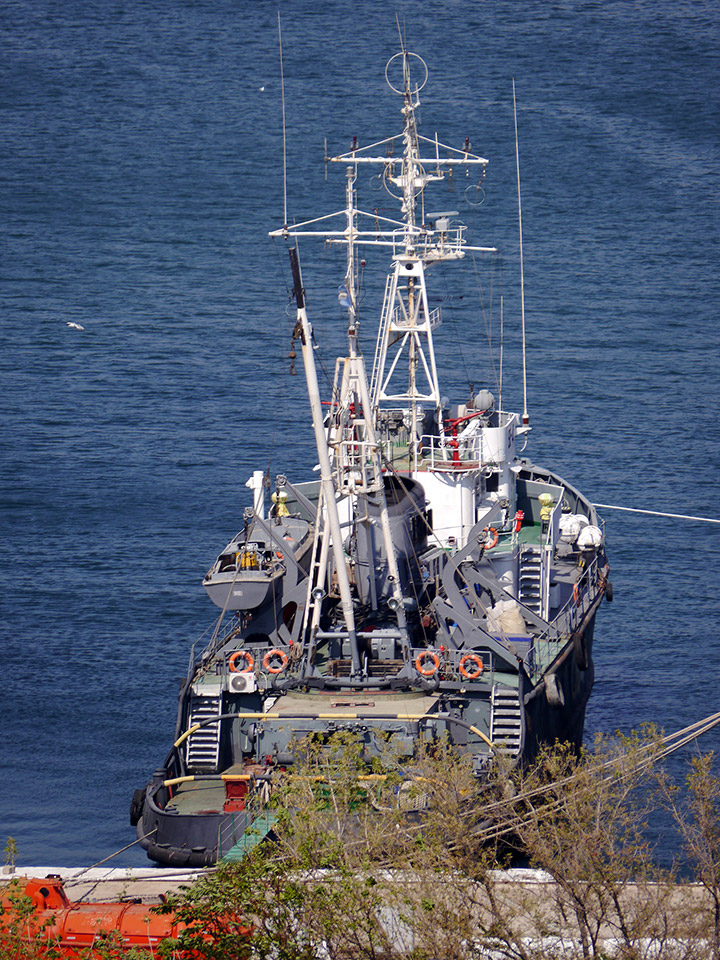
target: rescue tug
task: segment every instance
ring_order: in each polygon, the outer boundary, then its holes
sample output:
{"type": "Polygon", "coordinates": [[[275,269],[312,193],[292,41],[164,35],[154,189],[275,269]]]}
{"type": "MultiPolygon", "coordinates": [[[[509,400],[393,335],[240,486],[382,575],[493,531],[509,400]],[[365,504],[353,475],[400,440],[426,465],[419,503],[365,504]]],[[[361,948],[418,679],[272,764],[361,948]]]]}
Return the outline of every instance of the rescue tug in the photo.
{"type": "Polygon", "coordinates": [[[494,247],[471,246],[455,213],[427,213],[426,192],[435,183],[473,171],[481,178],[488,162],[465,145],[459,150],[419,134],[416,116],[428,71],[422,58],[403,49],[386,64],[386,80],[402,102],[403,132],[330,158],[345,167],[345,207],[339,213],[274,231],[271,236],[288,240],[315,237],[346,247],[346,271],[339,298],[347,319],[347,353],[337,361],[330,403],[323,408],[315,363],[313,338],[296,246],[290,249],[296,311],[293,339],[302,356],[320,472],[300,483],[281,474],[272,481],[257,470],[247,483],[254,493],[240,532],[226,545],[204,579],[205,590],[222,612],[200,657],[192,660],[180,695],[175,741],[162,765],[132,799],[131,820],[150,859],[164,864],[202,866],[243,856],[274,824],[266,803],[281,772],[292,768],[297,738],[343,730],[358,738],[370,758],[388,747],[411,760],[418,743],[444,738],[470,756],[480,778],[500,752],[522,763],[532,759],[541,744],[561,740],[582,743],[585,710],[593,682],[592,641],[596,613],[604,596],[611,597],[601,524],[592,503],[561,477],[522,456],[530,429],[527,417],[505,410],[490,389],[472,390],[450,403],[441,392],[434,346],[442,311],[430,305],[426,279],[433,266],[493,257],[494,247]],[[358,338],[360,250],[380,249],[390,260],[372,366],[368,371],[358,338]],[[370,167],[401,210],[397,220],[364,213],[357,196],[358,173],[370,167]]]}

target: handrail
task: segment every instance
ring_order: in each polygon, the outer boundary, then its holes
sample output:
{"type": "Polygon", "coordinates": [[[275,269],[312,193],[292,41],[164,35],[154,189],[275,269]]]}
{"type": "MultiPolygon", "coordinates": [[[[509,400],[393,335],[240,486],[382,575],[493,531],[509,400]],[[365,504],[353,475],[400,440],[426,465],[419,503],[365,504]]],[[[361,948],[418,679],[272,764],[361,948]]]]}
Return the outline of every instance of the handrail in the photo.
{"type": "MultiPolygon", "coordinates": [[[[475,679],[481,682],[492,682],[495,668],[495,656],[492,651],[486,648],[471,649],[465,648],[444,650],[441,654],[435,647],[411,647],[410,652],[410,662],[414,664],[417,657],[424,653],[433,652],[439,656],[440,662],[437,672],[451,673],[443,678],[457,680],[467,683],[475,679]],[[460,671],[460,663],[465,656],[472,654],[480,657],[483,665],[481,675],[476,678],[469,677],[460,671]]],[[[266,669],[259,669],[265,655],[278,646],[265,645],[253,646],[251,650],[255,664],[254,669],[249,672],[258,679],[262,678],[267,680],[279,674],[272,674],[266,669]]],[[[398,640],[402,639],[402,632],[396,628],[374,630],[366,636],[374,638],[393,638],[398,640]]],[[[316,640],[340,640],[347,637],[346,631],[318,631],[316,640]]],[[[282,672],[282,678],[296,676],[300,664],[299,660],[294,663],[291,660],[282,672]]],[[[225,680],[228,675],[226,659],[218,675],[218,679],[225,680]]],[[[406,677],[407,664],[403,661],[397,668],[397,674],[403,673],[406,677]]],[[[372,659],[369,664],[380,665],[385,661],[372,659]]],[[[368,677],[369,681],[382,679],[375,677],[368,677]]]]}
{"type": "Polygon", "coordinates": [[[558,632],[570,634],[578,627],[587,611],[597,595],[598,589],[592,590],[592,586],[596,585],[599,562],[596,556],[576,583],[577,595],[571,596],[553,622],[558,626],[558,632]],[[562,631],[559,625],[563,618],[566,622],[566,627],[562,631]]]}
{"type": "MultiPolygon", "coordinates": [[[[239,629],[240,625],[238,620],[233,617],[227,623],[224,630],[221,631],[222,624],[215,623],[213,627],[208,628],[204,632],[193,644],[191,655],[194,664],[194,648],[200,643],[210,634],[210,641],[203,651],[202,656],[202,660],[208,660],[217,650],[220,647],[230,639],[233,634],[239,629]]],[[[192,678],[188,675],[188,679],[192,678]]]]}
{"type": "Polygon", "coordinates": [[[195,640],[192,644],[190,649],[188,669],[186,678],[188,682],[191,680],[194,674],[195,664],[195,649],[199,641],[195,640]]]}
{"type": "Polygon", "coordinates": [[[598,580],[599,558],[596,556],[575,583],[573,593],[552,622],[553,633],[547,631],[537,637],[523,661],[528,676],[532,679],[538,676],[541,668],[536,664],[535,652],[539,643],[554,646],[557,651],[567,642],[580,625],[599,593],[598,580]]]}
{"type": "Polygon", "coordinates": [[[426,711],[421,713],[369,713],[353,711],[349,712],[320,712],[316,711],[280,713],[271,711],[258,713],[242,711],[222,714],[204,720],[188,728],[172,746],[177,750],[194,733],[201,728],[230,719],[265,723],[278,721],[301,720],[361,721],[365,723],[394,721],[400,723],[432,723],[439,721],[449,725],[457,725],[475,733],[487,742],[486,736],[474,725],[448,712],[430,713],[426,711]]]}
{"type": "Polygon", "coordinates": [[[431,469],[437,471],[446,470],[451,471],[460,469],[491,465],[491,461],[484,458],[484,446],[482,433],[465,438],[455,438],[443,437],[433,434],[424,434],[421,438],[422,453],[423,459],[429,459],[431,469]]]}
{"type": "Polygon", "coordinates": [[[269,797],[267,784],[268,780],[264,777],[262,781],[264,788],[247,793],[245,799],[245,809],[241,811],[232,811],[218,824],[218,848],[217,857],[218,861],[222,859],[223,855],[239,843],[242,838],[253,825],[262,811],[267,809],[269,797]],[[240,824],[236,830],[235,814],[244,815],[244,825],[240,824]]]}

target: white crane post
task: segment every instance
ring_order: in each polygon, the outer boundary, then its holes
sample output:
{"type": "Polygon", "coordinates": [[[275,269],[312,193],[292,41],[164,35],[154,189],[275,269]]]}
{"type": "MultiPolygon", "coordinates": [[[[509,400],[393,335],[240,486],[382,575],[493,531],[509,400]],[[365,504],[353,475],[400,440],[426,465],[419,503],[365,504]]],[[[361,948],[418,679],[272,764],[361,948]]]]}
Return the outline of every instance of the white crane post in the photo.
{"type": "Polygon", "coordinates": [[[297,248],[289,250],[294,284],[294,292],[298,309],[297,320],[300,330],[302,353],[320,468],[322,486],[331,537],[343,613],[350,644],[354,673],[360,673],[361,667],[357,641],[349,577],[345,561],[342,536],[329,455],[321,401],[312,345],[312,334],[306,311],[297,248]]]}

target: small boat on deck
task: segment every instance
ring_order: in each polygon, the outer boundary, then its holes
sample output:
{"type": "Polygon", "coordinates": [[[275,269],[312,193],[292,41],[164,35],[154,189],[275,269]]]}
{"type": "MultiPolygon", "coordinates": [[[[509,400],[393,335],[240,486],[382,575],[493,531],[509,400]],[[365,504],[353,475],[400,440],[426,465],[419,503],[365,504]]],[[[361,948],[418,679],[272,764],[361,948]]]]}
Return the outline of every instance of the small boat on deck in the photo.
{"type": "Polygon", "coordinates": [[[283,491],[267,522],[264,516],[264,506],[261,499],[259,509],[247,518],[244,530],[227,544],[203,580],[203,585],[213,603],[224,611],[254,611],[263,607],[276,590],[287,589],[292,579],[304,579],[307,573],[307,561],[312,543],[312,523],[298,516],[290,516],[284,504],[287,494],[283,491]]]}

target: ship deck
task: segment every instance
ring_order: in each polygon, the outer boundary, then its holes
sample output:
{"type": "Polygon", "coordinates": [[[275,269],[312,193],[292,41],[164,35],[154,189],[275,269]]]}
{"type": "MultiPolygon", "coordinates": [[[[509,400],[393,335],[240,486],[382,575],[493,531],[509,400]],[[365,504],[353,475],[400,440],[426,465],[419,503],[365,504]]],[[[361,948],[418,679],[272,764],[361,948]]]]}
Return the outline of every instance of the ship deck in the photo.
{"type": "Polygon", "coordinates": [[[499,538],[498,547],[509,546],[514,542],[524,545],[543,545],[546,539],[542,532],[542,525],[539,523],[524,523],[518,534],[499,532],[499,538]]]}
{"type": "Polygon", "coordinates": [[[166,807],[166,811],[175,811],[179,814],[188,814],[217,813],[222,812],[225,799],[225,782],[221,780],[196,780],[180,784],[166,807]]]}

